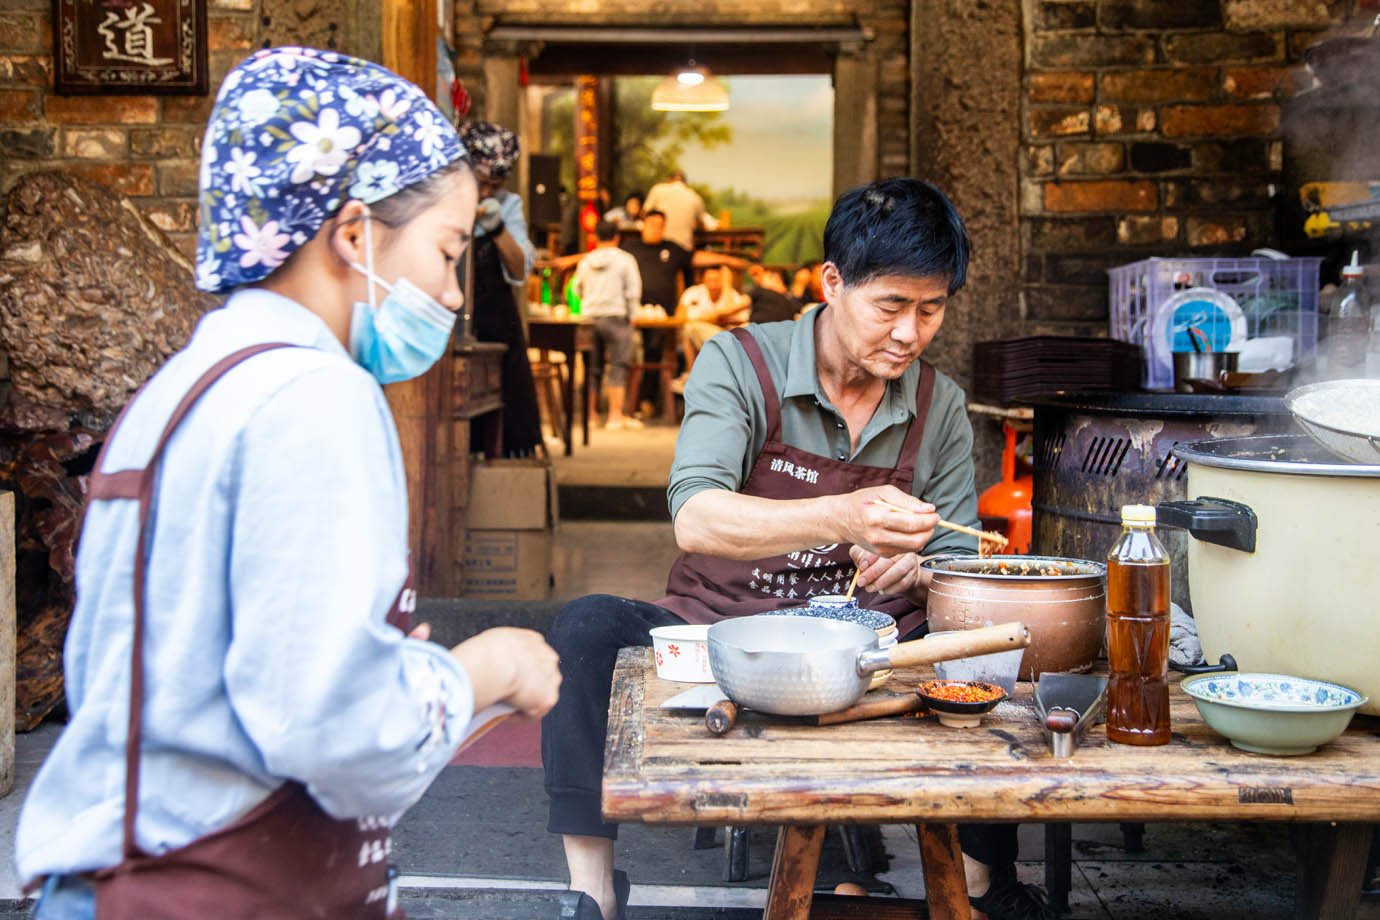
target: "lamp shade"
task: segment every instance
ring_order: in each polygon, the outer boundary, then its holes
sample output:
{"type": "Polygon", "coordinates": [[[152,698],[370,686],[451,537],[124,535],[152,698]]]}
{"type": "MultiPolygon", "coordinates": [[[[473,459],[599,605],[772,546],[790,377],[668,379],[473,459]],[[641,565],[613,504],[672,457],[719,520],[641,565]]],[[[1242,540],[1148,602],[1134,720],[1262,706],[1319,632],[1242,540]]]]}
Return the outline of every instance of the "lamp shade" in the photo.
{"type": "Polygon", "coordinates": [[[663,79],[654,90],[651,97],[651,108],[658,111],[699,112],[726,111],[729,107],[729,96],[727,88],[702,67],[691,66],[680,70],[663,79]]]}

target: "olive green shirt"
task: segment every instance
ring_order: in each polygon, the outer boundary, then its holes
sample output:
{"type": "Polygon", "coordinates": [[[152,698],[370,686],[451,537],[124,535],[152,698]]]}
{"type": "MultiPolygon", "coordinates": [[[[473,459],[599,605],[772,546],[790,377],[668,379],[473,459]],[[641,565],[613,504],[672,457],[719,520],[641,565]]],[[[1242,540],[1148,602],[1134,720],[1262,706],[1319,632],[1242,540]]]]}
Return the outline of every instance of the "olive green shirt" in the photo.
{"type": "MultiPolygon", "coordinates": [[[[685,417],[680,430],[667,491],[672,518],[689,497],[706,488],[740,491],[766,441],[767,421],[764,396],[748,355],[734,336],[720,333],[709,340],[698,357],[685,389],[685,417]]],[[[920,362],[913,364],[899,379],[891,381],[853,452],[845,419],[827,398],[817,375],[814,327],[823,307],[809,312],[798,320],[747,326],[760,346],[781,400],[782,437],[786,444],[816,454],[863,465],[895,468],[908,426],[914,416],[920,362]]],[[[935,505],[942,519],[975,527],[978,523],[972,454],[973,438],[962,389],[942,372],[937,374],[926,427],[915,464],[912,494],[935,505]]],[[[946,552],[975,553],[976,538],[951,531],[938,529],[924,550],[925,556],[946,552]]]]}

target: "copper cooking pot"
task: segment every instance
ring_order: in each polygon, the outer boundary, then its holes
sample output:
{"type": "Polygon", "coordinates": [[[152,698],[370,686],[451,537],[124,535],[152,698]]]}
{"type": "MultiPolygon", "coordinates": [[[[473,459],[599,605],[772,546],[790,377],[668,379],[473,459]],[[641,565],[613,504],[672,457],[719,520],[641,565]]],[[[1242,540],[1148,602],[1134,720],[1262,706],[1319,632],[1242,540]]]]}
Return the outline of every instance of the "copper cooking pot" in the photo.
{"type": "Polygon", "coordinates": [[[1008,555],[981,559],[971,556],[939,556],[925,561],[922,566],[933,573],[927,604],[930,631],[970,629],[1018,621],[1027,624],[1032,640],[1024,655],[1020,678],[1033,681],[1043,672],[1087,671],[1091,668],[1103,644],[1105,629],[1105,565],[1099,562],[1048,556],[1008,555]]]}

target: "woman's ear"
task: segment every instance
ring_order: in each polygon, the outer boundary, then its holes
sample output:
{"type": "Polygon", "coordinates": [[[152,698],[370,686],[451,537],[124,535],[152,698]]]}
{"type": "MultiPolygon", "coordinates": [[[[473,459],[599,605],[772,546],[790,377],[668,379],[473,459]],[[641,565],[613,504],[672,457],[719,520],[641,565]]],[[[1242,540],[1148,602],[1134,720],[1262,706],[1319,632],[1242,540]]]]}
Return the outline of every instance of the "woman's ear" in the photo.
{"type": "Polygon", "coordinates": [[[330,240],[331,248],[339,258],[347,264],[364,264],[366,260],[366,233],[365,224],[369,213],[367,205],[357,200],[352,199],[346,203],[330,222],[330,240]]]}

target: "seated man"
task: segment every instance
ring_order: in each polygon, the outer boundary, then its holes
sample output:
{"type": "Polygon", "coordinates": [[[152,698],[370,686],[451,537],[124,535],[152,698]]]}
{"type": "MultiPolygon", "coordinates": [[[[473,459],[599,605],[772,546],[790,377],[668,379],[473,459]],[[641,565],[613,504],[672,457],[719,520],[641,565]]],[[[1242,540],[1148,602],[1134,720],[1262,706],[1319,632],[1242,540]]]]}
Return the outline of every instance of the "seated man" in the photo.
{"type": "MultiPolygon", "coordinates": [[[[794,322],[746,327],[708,341],[685,390],[686,412],[667,491],[680,554],[668,577],[667,596],[656,603],[599,595],[574,600],[560,611],[549,634],[564,666],[562,698],[543,722],[542,749],[550,806],[548,830],[562,835],[571,881],[562,916],[612,920],[621,914],[628,881],[613,870],[616,829],[601,818],[600,793],[611,676],[621,646],[650,646],[649,628],[685,622],[704,623],[800,605],[813,593],[842,593],[856,567],[859,604],[894,615],[904,640],[925,634],[928,581],[921,555],[977,551],[973,538],[948,530],[936,534],[938,519],[977,525],[971,431],[963,391],[920,357],[943,323],[948,300],[965,282],[969,242],[961,219],[938,189],[914,179],[888,179],[850,191],[838,200],[825,228],[824,305],[794,322]]],[[[1051,917],[1039,891],[1015,880],[1016,828],[1010,824],[960,827],[972,905],[995,920],[1051,917]]]]}
{"type": "Polygon", "coordinates": [[[750,305],[749,322],[757,324],[768,322],[793,320],[801,312],[802,304],[790,295],[786,287],[785,280],[780,271],[757,264],[748,267],[748,274],[755,286],[750,293],[750,305]]]}
{"type": "Polygon", "coordinates": [[[697,357],[708,339],[719,332],[745,324],[748,320],[751,300],[733,286],[733,270],[727,265],[705,269],[702,283],[687,288],[681,296],[677,312],[686,321],[682,338],[687,374],[692,370],[697,357]]]}

